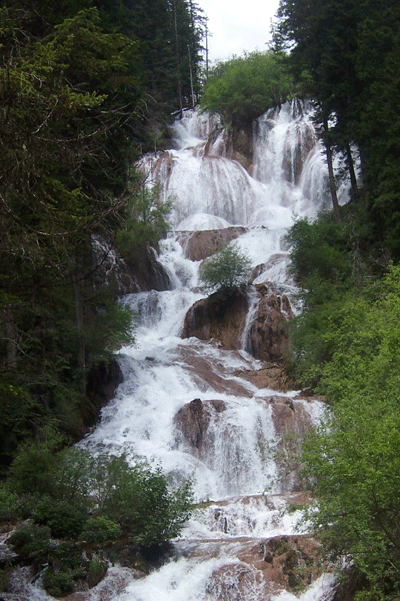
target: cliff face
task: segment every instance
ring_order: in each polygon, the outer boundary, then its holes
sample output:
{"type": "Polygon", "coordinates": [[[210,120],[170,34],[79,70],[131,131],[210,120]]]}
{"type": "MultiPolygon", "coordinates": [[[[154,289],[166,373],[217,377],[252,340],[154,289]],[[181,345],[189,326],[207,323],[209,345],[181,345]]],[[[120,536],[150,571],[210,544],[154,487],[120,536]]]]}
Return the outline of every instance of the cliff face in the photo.
{"type": "Polygon", "coordinates": [[[234,226],[222,229],[178,232],[178,239],[182,246],[186,257],[193,261],[197,261],[202,260],[216,253],[232,241],[246,232],[247,228],[240,226],[234,226]]]}
{"type": "Polygon", "coordinates": [[[182,338],[188,338],[194,336],[202,340],[217,340],[225,349],[238,350],[244,346],[255,358],[270,362],[282,362],[290,341],[284,325],[293,316],[288,297],[271,292],[264,284],[258,284],[256,288],[258,299],[253,315],[248,318],[249,304],[249,299],[246,289],[235,289],[228,295],[223,295],[219,292],[197,302],[190,308],[186,315],[182,332],[182,338]]]}
{"type": "Polygon", "coordinates": [[[181,334],[182,338],[189,338],[193,336],[202,340],[209,340],[213,339],[219,342],[225,349],[234,350],[240,348],[240,338],[244,328],[249,304],[245,291],[237,289],[233,291],[227,296],[223,296],[218,292],[205,299],[201,299],[190,308],[185,317],[183,329],[181,334]]]}

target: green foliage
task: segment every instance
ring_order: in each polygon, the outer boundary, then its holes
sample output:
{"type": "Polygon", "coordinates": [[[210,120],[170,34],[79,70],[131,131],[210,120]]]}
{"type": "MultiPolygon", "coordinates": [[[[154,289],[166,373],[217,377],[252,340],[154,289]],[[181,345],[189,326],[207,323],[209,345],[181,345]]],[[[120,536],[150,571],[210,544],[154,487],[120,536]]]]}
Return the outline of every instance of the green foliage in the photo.
{"type": "Polygon", "coordinates": [[[49,546],[50,540],[50,528],[29,523],[20,527],[9,537],[8,541],[12,548],[22,556],[26,556],[37,551],[41,551],[49,546]]]}
{"type": "Polygon", "coordinates": [[[359,598],[389,599],[400,585],[400,528],[398,494],[400,479],[400,433],[398,384],[400,376],[400,329],[398,317],[400,309],[400,267],[392,267],[383,281],[366,283],[362,290],[351,290],[326,308],[330,314],[320,326],[319,335],[330,352],[316,366],[319,379],[318,389],[335,402],[324,421],[305,441],[302,452],[302,473],[306,484],[312,491],[317,502],[308,515],[327,550],[340,554],[352,554],[358,568],[366,576],[368,587],[359,598]]]}
{"type": "Polygon", "coordinates": [[[130,199],[128,207],[128,216],[124,223],[124,228],[116,232],[116,244],[122,256],[129,260],[135,257],[136,253],[148,245],[155,246],[158,244],[159,240],[165,237],[170,227],[169,217],[173,207],[172,200],[162,201],[159,199],[161,191],[159,185],[149,189],[143,184],[130,199]]]}
{"type": "Polygon", "coordinates": [[[90,563],[89,567],[88,578],[88,584],[89,588],[92,588],[98,584],[104,577],[107,571],[108,567],[107,563],[98,558],[99,557],[94,556],[94,557],[90,563]]]}
{"type": "Polygon", "coordinates": [[[28,442],[21,446],[12,464],[8,473],[8,482],[10,489],[20,495],[46,495],[52,485],[58,465],[58,459],[55,451],[60,448],[62,442],[62,438],[54,429],[46,428],[34,443],[28,442]]]}
{"type": "Polygon", "coordinates": [[[6,483],[2,482],[0,484],[0,522],[14,521],[18,515],[20,507],[20,501],[18,495],[13,491],[9,487],[6,483]]]}
{"type": "Polygon", "coordinates": [[[303,307],[302,313],[293,320],[289,326],[292,345],[288,360],[298,382],[303,385],[316,387],[320,381],[324,366],[331,358],[334,351],[334,344],[329,335],[340,319],[340,312],[347,298],[353,298],[354,293],[358,294],[366,275],[367,269],[358,252],[357,239],[350,221],[343,221],[339,224],[335,223],[332,214],[322,213],[314,222],[304,219],[297,220],[286,237],[290,247],[291,269],[296,280],[302,287],[300,297],[303,307]]]}
{"type": "Polygon", "coordinates": [[[291,269],[298,281],[305,288],[310,290],[315,282],[334,283],[346,282],[352,274],[351,248],[350,243],[349,228],[345,222],[336,224],[331,213],[321,213],[314,223],[307,219],[298,219],[290,229],[286,239],[290,246],[291,269]]]}
{"type": "Polygon", "coordinates": [[[93,542],[102,542],[115,539],[123,535],[142,547],[163,543],[177,535],[190,514],[192,502],[191,483],[186,481],[174,491],[170,486],[168,480],[160,469],[152,470],[145,465],[129,465],[125,456],[111,458],[105,454],[95,457],[84,451],[74,448],[58,451],[54,440],[46,440],[39,444],[26,446],[19,452],[9,470],[10,475],[3,493],[5,514],[15,494],[28,496],[33,499],[27,515],[38,525],[46,527],[53,537],[63,539],[84,539],[93,542]]]}
{"type": "Polygon", "coordinates": [[[235,57],[226,62],[220,63],[212,70],[206,82],[200,105],[205,109],[220,115],[226,125],[235,126],[244,123],[250,123],[269,108],[280,106],[294,94],[294,85],[293,80],[285,65],[283,55],[271,51],[264,53],[254,52],[242,57],[235,57]]]}
{"type": "Polygon", "coordinates": [[[400,116],[398,102],[400,42],[399,28],[400,20],[400,5],[392,0],[383,4],[373,0],[280,0],[275,36],[280,48],[290,49],[288,62],[295,77],[303,79],[305,93],[315,101],[317,122],[322,128],[321,136],[327,149],[339,151],[352,181],[352,199],[359,203],[364,221],[364,243],[397,261],[400,257],[399,232],[399,138],[400,116]],[[359,182],[355,181],[353,154],[360,156],[361,177],[359,182]],[[302,77],[305,71],[308,77],[302,77]]]}
{"type": "Polygon", "coordinates": [[[192,503],[191,482],[184,482],[176,491],[171,491],[167,479],[158,468],[153,471],[143,465],[130,466],[123,456],[106,462],[106,473],[103,472],[104,458],[100,459],[101,470],[97,472],[98,478],[102,478],[101,489],[97,489],[100,494],[98,498],[102,512],[110,518],[119,524],[124,534],[141,546],[148,547],[155,544],[159,544],[176,536],[189,516],[192,503]]]}
{"type": "Polygon", "coordinates": [[[81,533],[87,520],[87,512],[89,503],[83,501],[80,503],[52,498],[44,496],[40,498],[35,506],[33,516],[35,523],[42,524],[46,524],[50,529],[52,537],[59,539],[78,539],[81,533]]]}
{"type": "Polygon", "coordinates": [[[201,278],[204,283],[206,288],[210,291],[219,290],[229,291],[243,283],[247,282],[249,278],[251,270],[251,262],[244,252],[239,249],[236,245],[228,245],[221,251],[205,262],[201,272],[201,278]]]}
{"type": "Polygon", "coordinates": [[[62,571],[55,573],[47,569],[44,579],[44,585],[45,589],[48,593],[54,597],[62,597],[68,594],[73,592],[73,581],[70,573],[62,571]]]}
{"type": "Polygon", "coordinates": [[[120,526],[114,521],[104,515],[100,515],[88,519],[82,532],[82,537],[90,543],[101,543],[112,540],[116,540],[121,537],[122,532],[120,526]]]}

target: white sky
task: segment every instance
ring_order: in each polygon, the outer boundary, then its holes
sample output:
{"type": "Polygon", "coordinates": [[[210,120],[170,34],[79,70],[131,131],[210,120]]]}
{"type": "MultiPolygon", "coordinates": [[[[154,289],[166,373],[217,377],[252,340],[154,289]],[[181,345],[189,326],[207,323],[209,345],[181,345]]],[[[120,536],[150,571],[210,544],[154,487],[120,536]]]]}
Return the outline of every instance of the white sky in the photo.
{"type": "Polygon", "coordinates": [[[270,41],[270,21],[274,16],[278,8],[279,0],[198,0],[197,4],[204,12],[208,19],[208,28],[211,34],[208,41],[210,65],[218,60],[226,60],[235,54],[239,56],[245,51],[250,52],[257,50],[262,51],[267,49],[266,42],[270,41]]]}

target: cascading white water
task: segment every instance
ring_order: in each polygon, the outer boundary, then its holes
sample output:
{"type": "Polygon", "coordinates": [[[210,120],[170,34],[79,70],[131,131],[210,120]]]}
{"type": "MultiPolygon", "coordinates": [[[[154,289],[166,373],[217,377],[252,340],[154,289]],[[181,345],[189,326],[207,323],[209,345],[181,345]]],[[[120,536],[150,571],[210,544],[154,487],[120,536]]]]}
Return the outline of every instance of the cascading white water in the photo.
{"type": "MultiPolygon", "coordinates": [[[[131,582],[123,593],[113,596],[114,601],[172,601],[237,600],[258,601],[276,598],[258,567],[251,566],[247,558],[254,546],[271,536],[292,533],[298,514],[280,515],[286,499],[276,481],[277,467],[265,451],[278,440],[271,416],[271,405],[267,401],[275,391],[257,388],[237,374],[258,368],[262,365],[244,351],[224,351],[218,345],[191,338],[183,340],[179,336],[185,314],[191,305],[204,295],[198,291],[199,264],[185,258],[177,237],[173,234],[161,244],[160,260],[169,273],[175,290],[130,295],[123,300],[137,315],[136,344],[118,352],[124,379],[113,401],[103,409],[101,423],[81,444],[95,451],[100,449],[115,453],[126,452],[130,460],[144,459],[163,468],[175,481],[192,476],[198,501],[209,501],[203,510],[197,510],[176,543],[177,558],[143,580],[131,582]],[[210,408],[210,423],[201,450],[195,450],[179,435],[175,420],[178,410],[197,398],[210,408]],[[224,411],[215,411],[216,401],[224,411]]],[[[253,178],[238,163],[214,154],[224,145],[217,137],[208,156],[204,149],[214,121],[192,111],[174,126],[178,149],[146,158],[141,165],[150,172],[150,180],[163,183],[165,195],[174,197],[174,227],[194,230],[220,228],[238,224],[247,226],[247,231],[236,242],[248,255],[254,267],[260,266],[257,282],[274,281],[277,287],[291,285],[286,272],[287,256],[282,237],[296,215],[313,216],[326,201],[323,191],[326,179],[325,168],[306,108],[295,105],[295,109],[285,105],[281,111],[270,111],[256,124],[253,178]]],[[[314,421],[323,411],[322,403],[297,400],[295,391],[280,395],[314,421]]],[[[326,576],[300,597],[303,601],[322,599],[332,580],[326,576]]],[[[277,599],[287,601],[300,598],[284,592],[277,599]]],[[[93,590],[91,600],[101,599],[100,594],[93,590]]]]}

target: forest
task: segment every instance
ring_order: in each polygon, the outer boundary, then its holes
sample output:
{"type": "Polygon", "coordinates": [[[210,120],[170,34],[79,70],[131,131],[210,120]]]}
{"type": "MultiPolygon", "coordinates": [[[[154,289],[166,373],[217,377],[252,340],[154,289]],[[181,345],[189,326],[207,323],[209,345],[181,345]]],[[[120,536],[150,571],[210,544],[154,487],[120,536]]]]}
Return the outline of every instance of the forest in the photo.
{"type": "MultiPolygon", "coordinates": [[[[143,182],[132,166],[141,153],[167,145],[169,120],[200,100],[203,108],[221,115],[224,126],[231,130],[296,96],[312,100],[329,171],[332,211],[321,214],[316,221],[298,220],[288,234],[294,276],[300,288],[304,310],[290,325],[292,347],[286,363],[293,382],[314,394],[323,395],[330,406],[326,421],[308,435],[300,453],[290,459],[319,503],[308,514],[328,553],[353,558],[352,584],[358,601],[390,601],[400,595],[400,425],[399,421],[400,271],[400,6],[396,0],[280,0],[269,51],[232,58],[213,67],[204,83],[202,57],[206,21],[200,8],[190,0],[64,0],[55,7],[46,0],[10,0],[0,10],[0,228],[1,373],[0,390],[0,519],[31,518],[31,526],[16,537],[15,546],[23,555],[42,548],[51,536],[117,540],[129,531],[137,547],[157,546],[174,536],[190,511],[190,482],[171,494],[164,476],[141,465],[131,469],[123,459],[109,462],[73,452],[69,444],[81,437],[89,423],[90,375],[100,364],[108,364],[114,350],[134,336],[129,314],[117,303],[116,283],[105,279],[103,268],[106,255],[94,257],[92,240],[107,241],[133,260],[166,234],[170,204],[156,204],[157,191],[143,192],[143,182]],[[351,181],[350,201],[339,207],[333,158],[341,158],[341,173],[351,181]],[[135,515],[130,511],[126,499],[139,489],[143,495],[135,515]],[[94,519],[92,490],[96,489],[102,510],[94,519]],[[119,496],[112,492],[117,478],[121,485],[119,496]],[[146,514],[150,498],[155,510],[146,514]],[[101,489],[99,473],[107,474],[101,489]]],[[[69,579],[50,580],[48,589],[53,595],[68,593],[69,579]]],[[[60,574],[81,569],[78,563],[60,574]]]]}
{"type": "Polygon", "coordinates": [[[172,112],[192,104],[199,91],[203,16],[196,5],[185,0],[129,2],[92,1],[62,2],[55,11],[52,3],[13,0],[1,9],[0,140],[2,159],[0,170],[1,260],[1,333],[0,466],[7,467],[21,441],[34,437],[49,423],[72,439],[80,436],[88,424],[88,382],[92,370],[110,358],[112,351],[131,336],[130,316],[118,306],[114,281],[106,281],[102,267],[108,251],[93,256],[93,239],[120,245],[122,255],[136,256],[149,243],[155,244],[166,232],[169,205],[156,206],[152,192],[143,192],[143,183],[133,168],[134,160],[147,150],[156,148],[165,135],[172,112]]]}
{"type": "MultiPolygon", "coordinates": [[[[97,468],[87,455],[69,450],[73,442],[80,439],[99,411],[92,384],[98,370],[107,372],[113,352],[134,336],[130,313],[120,307],[116,282],[106,275],[105,264],[111,248],[133,261],[167,233],[170,202],[155,204],[156,191],[147,190],[132,164],[141,154],[163,143],[172,114],[192,105],[199,92],[204,20],[199,7],[189,0],[78,0],[61,2],[10,0],[0,7],[0,229],[1,374],[0,385],[0,521],[8,523],[29,518],[29,525],[19,530],[13,544],[21,558],[45,549],[43,557],[59,567],[50,571],[44,588],[57,597],[71,591],[74,578],[91,577],[91,587],[104,575],[105,564],[96,560],[85,568],[72,540],[86,538],[94,543],[129,538],[135,549],[159,546],[176,535],[188,514],[191,496],[188,482],[172,491],[166,476],[143,465],[130,468],[124,458],[114,461],[98,460],[97,468]],[[48,558],[50,536],[64,541],[56,554],[48,558]],[[96,483],[95,471],[102,475],[102,492],[96,483]],[[111,498],[117,481],[120,499],[111,498]],[[135,508],[129,508],[132,495],[136,500],[135,508]]],[[[11,566],[0,563],[0,591],[7,591],[11,566]]]]}

